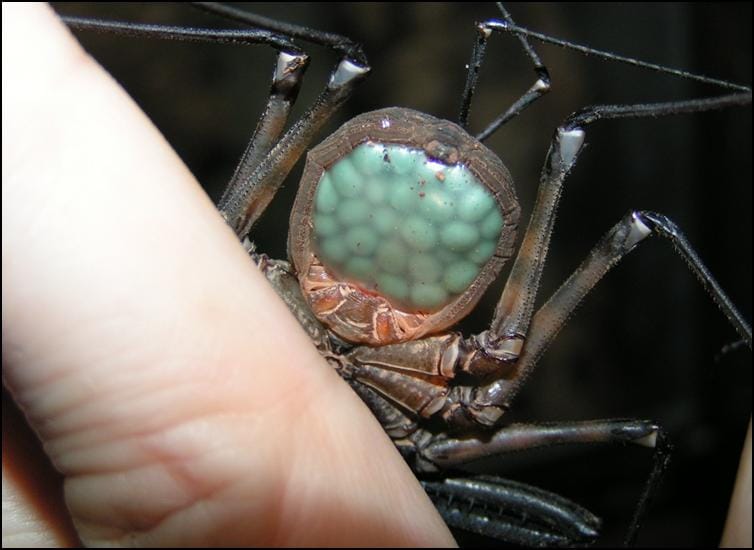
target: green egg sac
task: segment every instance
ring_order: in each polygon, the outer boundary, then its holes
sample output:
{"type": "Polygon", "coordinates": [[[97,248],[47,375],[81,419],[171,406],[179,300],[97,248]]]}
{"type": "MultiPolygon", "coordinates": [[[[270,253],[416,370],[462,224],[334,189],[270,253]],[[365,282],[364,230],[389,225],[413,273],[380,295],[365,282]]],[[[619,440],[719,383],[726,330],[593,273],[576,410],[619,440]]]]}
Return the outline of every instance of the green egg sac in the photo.
{"type": "Polygon", "coordinates": [[[313,227],[314,250],[325,267],[337,277],[381,294],[395,306],[406,311],[436,312],[467,290],[494,253],[505,220],[492,193],[463,164],[448,166],[427,157],[423,151],[403,145],[368,142],[358,146],[327,169],[320,179],[314,198],[313,227]]]}

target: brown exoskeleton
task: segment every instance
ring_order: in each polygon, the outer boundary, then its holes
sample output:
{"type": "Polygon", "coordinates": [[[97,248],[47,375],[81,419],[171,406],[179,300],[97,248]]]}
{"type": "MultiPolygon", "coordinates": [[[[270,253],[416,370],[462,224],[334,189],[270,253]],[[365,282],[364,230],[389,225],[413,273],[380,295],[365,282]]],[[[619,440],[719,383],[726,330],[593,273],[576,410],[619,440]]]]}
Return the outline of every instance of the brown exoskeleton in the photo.
{"type": "MultiPolygon", "coordinates": [[[[489,330],[468,339],[458,334],[434,335],[437,330],[448,327],[473,306],[484,286],[502,266],[493,264],[512,253],[515,216],[510,216],[510,234],[499,242],[497,255],[474,282],[475,288],[457,299],[455,314],[432,313],[443,320],[426,330],[414,332],[414,336],[432,335],[421,340],[381,340],[381,346],[353,344],[364,341],[327,326],[310,311],[311,299],[300,292],[301,275],[307,263],[307,210],[319,173],[309,167],[293,214],[289,246],[294,266],[252,254],[323,352],[357,390],[419,471],[458,466],[475,457],[560,441],[635,441],[651,445],[657,430],[654,423],[619,421],[540,426],[516,425],[496,430],[500,418],[539,356],[586,291],[603,275],[605,266],[611,266],[651,231],[671,233],[675,230],[664,218],[646,213],[632,213],[622,220],[553,299],[535,314],[534,300],[546,253],[560,186],[576,160],[588,120],[571,118],[557,132],[544,169],[540,191],[542,198],[535,208],[519,254],[489,330]]],[[[285,176],[326,118],[321,110],[294,127],[273,149],[276,136],[263,121],[256,137],[264,139],[250,147],[254,160],[242,165],[238,171],[240,188],[231,187],[220,207],[241,238],[245,237],[285,176]]],[[[361,78],[366,64],[352,55],[339,69],[321,107],[331,112],[344,100],[351,86],[361,78]]],[[[287,52],[288,59],[279,65],[271,101],[278,105],[291,101],[298,81],[297,68],[304,64],[297,52],[287,52]]],[[[526,487],[493,485],[466,486],[460,488],[478,495],[491,488],[499,496],[532,495],[526,487]]],[[[678,110],[696,111],[751,101],[746,92],[715,104],[675,105],[678,110]]],[[[398,124],[413,118],[411,113],[396,110],[373,115],[378,121],[388,119],[398,124]]],[[[352,139],[398,140],[387,134],[379,135],[379,125],[352,139]]],[[[525,542],[541,541],[548,533],[525,534],[527,526],[516,526],[525,542]]],[[[411,143],[412,147],[426,150],[437,137],[411,143]]],[[[350,151],[346,148],[327,157],[322,167],[350,151]]],[[[655,111],[642,113],[635,109],[633,115],[663,114],[662,107],[655,106],[655,111]]],[[[515,200],[503,206],[504,212],[513,213],[515,200]]],[[[532,88],[544,88],[545,80],[539,79],[532,88]]],[[[577,520],[572,518],[558,525],[561,529],[577,520]]],[[[361,118],[349,126],[370,123],[361,118]]],[[[284,127],[284,117],[272,126],[284,127]]],[[[314,161],[318,158],[318,149],[309,156],[314,161]]],[[[277,117],[272,107],[266,114],[277,117]]],[[[353,324],[357,333],[365,328],[353,324]]],[[[452,149],[457,143],[442,143],[452,149]]]]}

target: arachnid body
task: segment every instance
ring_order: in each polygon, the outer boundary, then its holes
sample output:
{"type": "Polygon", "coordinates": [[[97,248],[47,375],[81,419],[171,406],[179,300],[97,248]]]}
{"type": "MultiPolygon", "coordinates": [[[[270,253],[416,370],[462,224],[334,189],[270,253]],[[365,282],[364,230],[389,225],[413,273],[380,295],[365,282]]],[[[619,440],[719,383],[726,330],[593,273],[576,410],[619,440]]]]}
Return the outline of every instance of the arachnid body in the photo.
{"type": "MultiPolygon", "coordinates": [[[[629,417],[652,418],[664,426],[680,449],[675,471],[684,471],[685,447],[689,479],[673,485],[673,470],[662,491],[675,496],[666,506],[687,501],[688,513],[698,518],[703,507],[690,505],[689,495],[721,489],[722,481],[700,480],[693,470],[727,469],[729,484],[738,441],[721,467],[711,456],[720,456],[720,446],[743,431],[744,412],[750,408],[749,355],[742,350],[713,362],[716,350],[736,336],[666,245],[653,242],[632,255],[587,298],[581,311],[556,340],[506,418],[517,421],[629,417]],[[726,432],[716,432],[715,415],[726,432]],[[727,420],[735,417],[737,433],[727,420]],[[637,400],[640,393],[650,405],[637,400]]],[[[590,145],[566,185],[538,304],[548,297],[580,262],[593,245],[629,208],[646,208],[668,214],[683,228],[724,287],[749,318],[750,243],[750,116],[745,108],[678,116],[660,120],[612,121],[591,126],[586,139],[590,145]]],[[[492,6],[484,6],[473,16],[465,6],[443,18],[441,10],[407,6],[398,28],[390,28],[391,11],[365,17],[365,7],[337,11],[349,30],[337,28],[338,21],[294,21],[342,33],[363,42],[374,70],[371,78],[344,107],[357,113],[395,104],[454,119],[474,36],[473,21],[497,16],[492,6]],[[372,18],[377,28],[360,32],[358,24],[372,18]],[[386,38],[394,41],[380,45],[369,42],[386,38]],[[450,45],[449,37],[460,39],[458,45],[450,45]]],[[[595,60],[584,63],[579,55],[538,47],[551,72],[554,90],[487,142],[512,171],[526,220],[530,212],[539,172],[553,130],[570,112],[589,104],[673,100],[714,95],[710,88],[595,60]],[[532,135],[525,146],[520,135],[532,135]]],[[[600,14],[607,36],[581,34],[585,13],[563,13],[549,7],[550,24],[512,5],[511,11],[521,25],[634,56],[738,82],[749,82],[750,58],[736,65],[730,60],[750,51],[750,28],[732,32],[727,25],[751,18],[730,16],[716,29],[717,20],[689,6],[684,13],[692,21],[687,28],[663,27],[656,37],[679,47],[664,58],[658,43],[630,33],[640,26],[625,13],[600,14]],[[733,43],[709,62],[707,48],[695,53],[691,47],[697,37],[713,35],[733,43]],[[701,33],[692,26],[703,20],[710,25],[701,33]],[[625,18],[626,34],[617,32],[618,21],[625,18]],[[723,57],[730,63],[724,70],[716,63],[723,57]],[[645,48],[628,49],[637,40],[645,48]]],[[[605,516],[604,494],[578,494],[583,485],[616,483],[616,494],[640,486],[649,468],[649,453],[633,449],[604,450],[584,448],[567,453],[554,466],[537,457],[537,468],[560,469],[560,464],[574,463],[573,473],[557,472],[566,480],[540,479],[524,465],[503,463],[503,473],[561,492],[605,516]],[[634,466],[630,484],[623,481],[625,452],[634,466]],[[594,462],[605,462],[605,473],[593,473],[594,462]],[[590,462],[589,473],[578,465],[590,462]]],[[[477,129],[505,108],[532,83],[532,73],[513,37],[495,37],[482,72],[470,124],[477,129]],[[509,58],[522,59],[503,67],[509,58]]],[[[200,180],[225,179],[264,101],[262,94],[244,118],[229,110],[227,117],[208,106],[198,108],[200,118],[239,120],[239,136],[224,138],[236,148],[222,154],[222,176],[203,177],[202,164],[228,143],[218,140],[197,164],[187,161],[200,180]]],[[[283,258],[281,248],[265,238],[264,231],[282,233],[272,222],[288,216],[266,214],[252,234],[259,249],[283,258]]],[[[487,325],[501,286],[489,291],[464,332],[477,332],[487,325]]],[[[625,525],[639,490],[622,497],[618,523],[625,525]]],[[[688,537],[696,542],[703,533],[714,544],[713,524],[720,525],[723,510],[718,509],[704,532],[688,537]]],[[[205,151],[212,138],[184,128],[181,132],[205,151]]],[[[267,87],[270,53],[255,76],[262,93],[267,87]]],[[[317,73],[309,73],[299,103],[308,105],[307,88],[318,92],[317,73]]],[[[646,25],[673,19],[672,7],[665,13],[644,14],[646,25]]],[[[170,49],[220,49],[223,57],[229,47],[170,45],[170,49]]],[[[226,61],[229,74],[237,78],[240,64],[226,61]]],[[[297,173],[292,173],[286,186],[295,195],[297,173]]],[[[150,57],[165,44],[147,44],[150,57]]],[[[153,113],[146,109],[164,130],[163,115],[153,113]]],[[[338,116],[342,122],[354,116],[341,111],[338,116]]],[[[157,74],[172,65],[158,62],[157,74]]],[[[214,61],[198,61],[202,67],[212,67],[214,61]]],[[[243,60],[255,55],[241,48],[243,60]]],[[[279,213],[291,206],[278,201],[279,213]]],[[[662,524],[653,508],[650,519],[662,524]]],[[[248,89],[234,97],[223,101],[237,101],[248,89]]],[[[679,543],[675,532],[667,540],[679,543]]],[[[106,60],[103,64],[122,78],[106,60]]],[[[331,58],[320,66],[325,73],[331,58]]],[[[180,94],[170,90],[171,101],[180,94]]]]}

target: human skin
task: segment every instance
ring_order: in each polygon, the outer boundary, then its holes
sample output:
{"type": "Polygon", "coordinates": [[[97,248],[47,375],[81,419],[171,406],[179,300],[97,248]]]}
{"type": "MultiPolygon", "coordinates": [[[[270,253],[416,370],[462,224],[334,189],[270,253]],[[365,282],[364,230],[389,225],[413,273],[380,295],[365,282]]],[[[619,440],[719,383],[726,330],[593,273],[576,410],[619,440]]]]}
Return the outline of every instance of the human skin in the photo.
{"type": "Polygon", "coordinates": [[[3,3],[2,319],[4,384],[43,446],[30,448],[23,419],[4,401],[3,441],[4,545],[75,545],[78,537],[86,545],[227,546],[241,545],[370,546],[451,546],[454,541],[420,485],[369,411],[318,354],[309,339],[252,263],[207,196],[159,133],[120,88],[83,51],[47,6],[3,3]],[[62,478],[65,507],[56,500],[62,478]]]}
{"type": "Polygon", "coordinates": [[[752,424],[750,420],[747,434],[742,453],[736,480],[731,500],[727,518],[720,546],[728,548],[752,548],[752,424]]]}

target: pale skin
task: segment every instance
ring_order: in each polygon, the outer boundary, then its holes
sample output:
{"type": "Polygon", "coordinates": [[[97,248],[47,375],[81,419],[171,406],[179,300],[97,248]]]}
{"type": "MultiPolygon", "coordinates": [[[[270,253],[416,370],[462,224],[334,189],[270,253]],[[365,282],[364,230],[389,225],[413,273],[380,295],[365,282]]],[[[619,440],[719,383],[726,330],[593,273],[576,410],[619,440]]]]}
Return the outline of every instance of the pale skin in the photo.
{"type": "MultiPolygon", "coordinates": [[[[28,420],[28,425],[5,398],[3,404],[3,546],[123,545],[451,546],[454,539],[374,418],[315,351],[309,340],[253,265],[195,180],[137,107],[82,51],[49,10],[39,5],[3,4],[3,381],[28,420]],[[45,447],[29,446],[29,424],[45,447]]],[[[732,507],[727,545],[751,545],[750,452],[748,456],[748,508],[732,507]]]]}
{"type": "Polygon", "coordinates": [[[21,416],[4,421],[3,453],[4,545],[72,545],[79,539],[89,545],[184,545],[454,546],[451,535],[405,463],[368,410],[317,353],[310,341],[255,267],[191,174],[131,100],[82,50],[49,9],[40,5],[3,4],[3,377],[5,385],[43,443],[46,458],[34,462],[23,445],[21,416]],[[62,474],[65,508],[57,503],[59,477],[48,475],[52,467],[62,474]]]}

